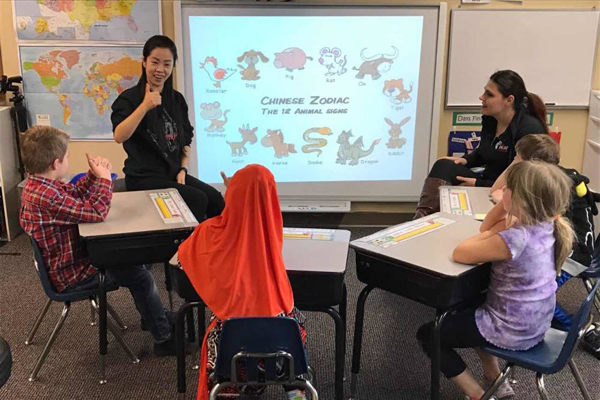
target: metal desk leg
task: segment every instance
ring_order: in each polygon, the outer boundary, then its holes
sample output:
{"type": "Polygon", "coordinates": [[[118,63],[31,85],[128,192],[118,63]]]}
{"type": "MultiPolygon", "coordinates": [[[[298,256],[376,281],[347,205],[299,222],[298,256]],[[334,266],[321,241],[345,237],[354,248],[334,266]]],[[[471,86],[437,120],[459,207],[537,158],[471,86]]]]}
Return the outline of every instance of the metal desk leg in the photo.
{"type": "Polygon", "coordinates": [[[185,359],[186,358],[185,351],[185,318],[189,311],[194,307],[204,307],[204,304],[197,302],[189,302],[182,305],[177,313],[176,328],[175,332],[177,364],[177,376],[178,398],[183,398],[187,389],[186,386],[185,359]]]}
{"type": "Polygon", "coordinates": [[[350,396],[350,400],[353,400],[357,398],[357,381],[360,368],[360,362],[362,345],[362,341],[364,317],[364,310],[367,297],[374,288],[375,286],[367,285],[361,292],[358,299],[357,306],[354,337],[351,372],[352,374],[351,381],[350,396]]]}
{"type": "Polygon", "coordinates": [[[172,284],[170,268],[169,262],[164,262],[165,282],[166,289],[168,294],[169,305],[169,309],[172,313],[173,309],[173,303],[172,288],[172,284]]]}
{"type": "Polygon", "coordinates": [[[194,363],[192,368],[197,371],[200,367],[201,350],[204,338],[206,332],[205,321],[205,308],[203,305],[199,305],[197,309],[197,316],[198,324],[197,328],[198,342],[198,346],[197,350],[194,355],[194,363]]]}
{"type": "Polygon", "coordinates": [[[326,307],[321,310],[327,313],[333,318],[335,325],[335,400],[343,400],[344,396],[344,376],[345,354],[345,345],[346,327],[338,311],[331,307],[326,307]]]}
{"type": "Polygon", "coordinates": [[[440,332],[443,321],[450,310],[444,311],[444,312],[437,310],[436,313],[436,317],[434,322],[433,341],[433,349],[431,361],[431,400],[439,400],[440,380],[440,355],[441,351],[440,346],[440,332]]]}
{"type": "Polygon", "coordinates": [[[98,289],[99,309],[99,342],[100,364],[100,384],[107,384],[106,375],[106,365],[107,343],[107,309],[106,286],[105,271],[103,268],[99,268],[99,282],[98,289]]]}
{"type": "Polygon", "coordinates": [[[346,326],[347,318],[347,287],[344,281],[343,288],[342,299],[340,304],[339,307],[339,312],[345,326],[346,326]]]}

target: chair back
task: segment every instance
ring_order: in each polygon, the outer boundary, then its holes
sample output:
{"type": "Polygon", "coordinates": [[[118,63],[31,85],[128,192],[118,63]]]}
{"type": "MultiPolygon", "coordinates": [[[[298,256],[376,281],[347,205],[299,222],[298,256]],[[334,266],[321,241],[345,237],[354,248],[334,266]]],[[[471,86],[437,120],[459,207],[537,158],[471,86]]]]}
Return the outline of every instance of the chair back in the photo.
{"type": "Polygon", "coordinates": [[[248,318],[231,318],[224,322],[220,340],[217,359],[215,368],[216,378],[219,382],[230,381],[234,383],[255,384],[260,385],[290,383],[294,381],[296,376],[308,373],[308,365],[299,327],[296,320],[286,317],[252,317],[248,318]]]}
{"type": "Polygon", "coordinates": [[[566,365],[570,358],[572,352],[580,340],[584,333],[584,329],[588,322],[595,295],[600,285],[600,279],[598,279],[593,287],[580,307],[576,315],[573,317],[571,329],[569,330],[562,349],[556,361],[555,366],[561,369],[566,365]]]}
{"type": "Polygon", "coordinates": [[[58,298],[57,293],[53,285],[50,280],[48,272],[43,259],[41,250],[39,246],[35,240],[31,237],[29,237],[33,250],[34,259],[34,263],[40,280],[45,293],[51,299],[57,301],[62,301],[58,298]]]}

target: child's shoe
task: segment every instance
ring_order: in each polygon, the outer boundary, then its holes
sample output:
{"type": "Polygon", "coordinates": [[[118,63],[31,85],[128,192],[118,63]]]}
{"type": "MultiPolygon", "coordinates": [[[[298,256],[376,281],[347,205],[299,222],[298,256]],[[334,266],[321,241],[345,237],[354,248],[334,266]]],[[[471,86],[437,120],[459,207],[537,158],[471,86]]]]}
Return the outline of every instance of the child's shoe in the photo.
{"type": "MultiPolygon", "coordinates": [[[[499,399],[504,399],[515,395],[513,388],[509,385],[508,378],[504,380],[504,381],[498,388],[495,393],[495,396],[499,399]]],[[[484,387],[486,390],[493,385],[493,381],[488,381],[485,377],[484,380],[484,387]]]]}
{"type": "Polygon", "coordinates": [[[295,389],[287,392],[288,400],[307,400],[306,395],[304,391],[299,389],[295,389]]]}
{"type": "MultiPolygon", "coordinates": [[[[164,342],[160,343],[154,343],[154,354],[157,356],[176,356],[176,343],[175,336],[173,335],[169,339],[164,342]]],[[[184,353],[187,355],[191,354],[191,347],[186,340],[184,347],[184,353]]]]}
{"type": "MultiPolygon", "coordinates": [[[[480,400],[474,397],[466,396],[465,394],[464,399],[465,400],[480,400]]],[[[499,399],[495,396],[491,396],[489,400],[497,400],[499,399]]]]}
{"type": "Polygon", "coordinates": [[[591,329],[586,332],[582,340],[582,345],[591,353],[597,358],[600,359],[600,328],[596,327],[595,329],[591,329]]]}

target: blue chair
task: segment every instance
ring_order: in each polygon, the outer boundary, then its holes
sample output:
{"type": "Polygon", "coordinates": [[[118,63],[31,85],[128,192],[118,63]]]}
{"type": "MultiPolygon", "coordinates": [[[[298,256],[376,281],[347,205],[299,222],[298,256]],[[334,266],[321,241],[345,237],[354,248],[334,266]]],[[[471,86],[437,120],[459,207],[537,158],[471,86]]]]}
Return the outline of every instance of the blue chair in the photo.
{"type": "Polygon", "coordinates": [[[282,385],[288,385],[303,389],[309,393],[311,400],[318,400],[318,394],[310,382],[298,376],[310,373],[300,331],[297,323],[294,319],[285,317],[253,317],[251,318],[232,318],[224,322],[220,340],[215,370],[210,378],[215,384],[210,393],[210,400],[217,400],[218,392],[227,387],[282,385]]]}
{"type": "MultiPolygon", "coordinates": [[[[65,303],[60,318],[48,340],[29,378],[29,381],[35,381],[39,372],[45,361],[51,348],[69,313],[71,303],[83,300],[89,300],[95,313],[99,313],[99,308],[97,300],[98,289],[82,290],[65,293],[57,293],[50,280],[47,269],[44,263],[41,251],[38,245],[34,239],[30,237],[30,241],[33,248],[34,258],[34,262],[43,288],[45,293],[49,299],[41,310],[25,343],[27,345],[31,344],[34,336],[49,308],[53,301],[65,303]]],[[[126,343],[120,333],[119,328],[124,331],[128,328],[123,324],[115,312],[112,307],[108,306],[108,311],[111,315],[119,327],[115,326],[111,321],[107,321],[107,326],[123,349],[124,349],[135,364],[140,361],[126,343]]],[[[107,282],[107,292],[117,290],[118,286],[107,282]]]]}
{"type": "MultiPolygon", "coordinates": [[[[69,183],[74,184],[75,184],[83,177],[88,173],[86,172],[84,173],[79,173],[72,177],[69,183]]],[[[111,180],[114,181],[117,179],[118,175],[115,173],[111,173],[111,180]]]]}
{"type": "Polygon", "coordinates": [[[507,361],[506,367],[501,372],[492,385],[481,398],[481,400],[488,400],[507,377],[514,365],[537,372],[537,387],[541,399],[549,400],[544,384],[543,375],[558,373],[568,364],[585,399],[592,400],[577,368],[572,358],[572,352],[577,346],[587,329],[591,324],[590,312],[597,291],[600,284],[599,278],[594,285],[577,313],[573,318],[571,329],[567,332],[551,328],[546,333],[542,342],[527,351],[512,351],[503,349],[490,345],[482,346],[482,350],[492,355],[507,361]]]}

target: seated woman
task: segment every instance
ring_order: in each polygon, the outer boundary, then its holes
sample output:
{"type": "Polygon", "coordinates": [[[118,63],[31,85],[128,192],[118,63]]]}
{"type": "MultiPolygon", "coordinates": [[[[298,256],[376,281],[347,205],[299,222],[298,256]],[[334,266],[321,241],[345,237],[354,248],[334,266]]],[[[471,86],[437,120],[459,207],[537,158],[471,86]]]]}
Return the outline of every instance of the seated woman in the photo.
{"type": "Polygon", "coordinates": [[[523,80],[516,72],[509,70],[502,70],[494,73],[485,87],[484,93],[480,97],[482,104],[482,128],[480,144],[472,153],[463,157],[443,157],[434,164],[425,181],[414,219],[439,211],[439,187],[445,185],[480,186],[489,187],[511,163],[516,156],[515,145],[524,135],[549,132],[546,122],[546,108],[542,100],[536,95],[527,91],[523,80]],[[474,167],[485,167],[481,175],[470,170],[474,167]]]}
{"type": "MultiPolygon", "coordinates": [[[[230,181],[224,176],[226,205],[222,214],[199,225],[194,232],[180,247],[178,253],[180,263],[197,292],[213,313],[202,347],[200,379],[197,400],[207,400],[211,385],[208,379],[215,366],[222,325],[226,319],[234,317],[287,316],[299,320],[300,314],[294,306],[293,294],[282,257],[283,237],[283,222],[274,177],[267,168],[255,164],[247,166],[235,174],[230,181]]],[[[304,392],[287,387],[289,399],[300,400],[305,399],[304,392]]],[[[233,387],[220,393],[236,398],[233,387]]],[[[256,392],[257,388],[245,388],[251,394],[256,392]]],[[[303,325],[299,322],[304,340],[305,336],[303,325]]]]}
{"type": "Polygon", "coordinates": [[[113,104],[111,118],[115,141],[122,144],[127,156],[124,166],[125,180],[127,190],[145,190],[171,188],[176,188],[198,221],[220,215],[225,203],[220,193],[213,187],[188,174],[189,154],[193,136],[193,128],[189,120],[187,104],[182,94],[173,88],[173,70],[177,61],[177,49],[173,41],[165,36],[157,35],[150,38],[144,46],[141,76],[136,86],[122,92],[113,104]]]}

